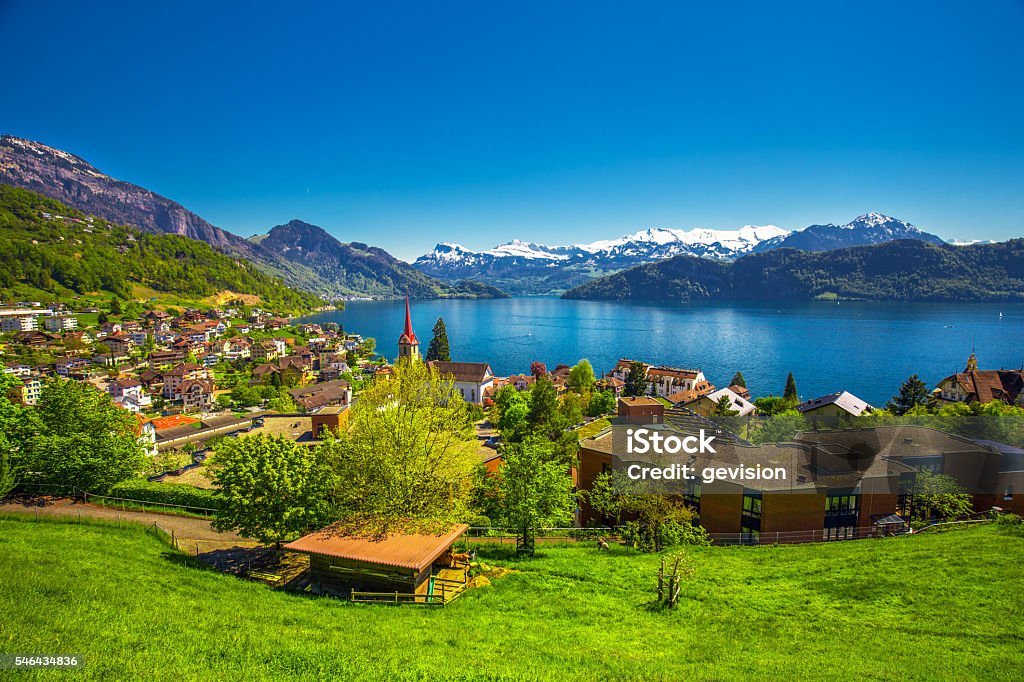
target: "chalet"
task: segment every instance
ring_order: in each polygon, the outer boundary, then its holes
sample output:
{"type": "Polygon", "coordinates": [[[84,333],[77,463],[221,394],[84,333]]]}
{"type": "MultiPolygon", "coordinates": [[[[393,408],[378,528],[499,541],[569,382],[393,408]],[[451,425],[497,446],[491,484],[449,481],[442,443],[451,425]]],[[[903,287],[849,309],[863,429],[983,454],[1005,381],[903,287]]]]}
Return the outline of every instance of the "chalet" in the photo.
{"type": "Polygon", "coordinates": [[[108,321],[101,324],[100,327],[100,331],[105,335],[111,335],[119,333],[122,331],[122,327],[121,323],[108,321]]]}
{"type": "Polygon", "coordinates": [[[19,331],[15,332],[12,338],[12,343],[35,348],[42,348],[50,344],[59,337],[37,330],[32,330],[30,331],[19,331]]]}
{"type": "Polygon", "coordinates": [[[1001,402],[1012,405],[1024,406],[1024,369],[1016,370],[979,370],[976,355],[972,353],[963,372],[951,375],[940,381],[934,393],[939,401],[947,404],[956,403],[980,403],[1001,402]]]}
{"type": "Polygon", "coordinates": [[[152,406],[152,399],[144,390],[142,382],[137,379],[124,378],[113,381],[107,386],[107,390],[114,402],[120,405],[131,412],[138,413],[152,406]]]}
{"type": "Polygon", "coordinates": [[[719,408],[719,403],[723,398],[728,400],[729,408],[736,416],[745,417],[751,415],[755,412],[755,406],[726,387],[709,393],[682,404],[687,408],[702,416],[714,416],[719,408]]]}
{"type": "Polygon", "coordinates": [[[212,379],[205,379],[200,378],[183,380],[178,389],[178,395],[184,411],[206,411],[212,406],[214,395],[214,383],[212,379]]]}
{"type": "Polygon", "coordinates": [[[507,381],[509,385],[512,385],[516,390],[521,392],[530,390],[536,381],[536,378],[531,375],[519,374],[510,376],[507,381]]]}
{"type": "Polygon", "coordinates": [[[443,376],[453,376],[455,390],[459,392],[465,401],[479,405],[483,403],[485,390],[492,385],[494,376],[488,363],[474,362],[457,362],[429,361],[427,365],[443,376]]]}
{"type": "Polygon", "coordinates": [[[189,363],[182,363],[162,374],[163,384],[163,395],[166,399],[175,400],[181,400],[181,385],[187,381],[212,379],[208,368],[189,363]]]}
{"type": "Polygon", "coordinates": [[[304,387],[292,389],[288,392],[298,405],[308,412],[331,406],[350,406],[352,399],[352,389],[350,383],[339,378],[339,380],[323,382],[304,387]]]}
{"type": "Polygon", "coordinates": [[[130,336],[122,333],[118,333],[106,337],[100,341],[100,344],[106,346],[108,354],[117,357],[126,357],[130,355],[135,346],[130,336]]]}
{"type": "Polygon", "coordinates": [[[846,391],[842,391],[806,401],[796,406],[796,410],[812,421],[816,429],[818,425],[837,426],[843,421],[870,413],[873,408],[865,401],[846,391]]]}
{"type": "Polygon", "coordinates": [[[225,344],[224,356],[229,360],[245,359],[250,357],[251,353],[251,344],[248,339],[241,337],[237,337],[227,341],[225,344]]]}
{"type": "Polygon", "coordinates": [[[253,344],[251,348],[250,353],[253,362],[265,363],[272,362],[278,358],[282,352],[275,343],[269,340],[262,340],[253,344]]]}
{"type": "Polygon", "coordinates": [[[54,365],[54,370],[57,375],[63,378],[71,378],[76,372],[80,372],[89,368],[91,363],[85,359],[74,358],[72,359],[58,360],[54,365]]]}
{"type": "Polygon", "coordinates": [[[8,362],[4,364],[3,373],[19,377],[28,377],[32,371],[31,365],[21,362],[8,362]]]}
{"type": "Polygon", "coordinates": [[[150,353],[148,360],[151,368],[161,368],[170,366],[182,362],[188,354],[179,350],[169,350],[167,351],[154,351],[150,353]]]}
{"type": "MultiPolygon", "coordinates": [[[[285,545],[286,550],[309,555],[311,579],[313,593],[328,593],[347,596],[360,591],[394,593],[394,600],[444,603],[448,599],[446,592],[456,591],[446,587],[451,583],[443,577],[454,567],[453,546],[469,527],[465,524],[457,524],[438,534],[399,532],[368,536],[347,533],[340,525],[330,526],[285,545]]],[[[465,584],[464,567],[461,572],[461,584],[465,584]]]]}

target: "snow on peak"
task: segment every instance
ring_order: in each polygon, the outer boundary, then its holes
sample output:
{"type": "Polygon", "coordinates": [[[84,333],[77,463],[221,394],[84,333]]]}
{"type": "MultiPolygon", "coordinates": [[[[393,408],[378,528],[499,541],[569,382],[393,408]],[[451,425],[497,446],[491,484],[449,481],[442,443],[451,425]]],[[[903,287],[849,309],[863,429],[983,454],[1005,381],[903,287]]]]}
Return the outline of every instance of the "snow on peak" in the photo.
{"type": "Polygon", "coordinates": [[[917,230],[914,226],[904,221],[876,212],[869,212],[842,226],[844,229],[867,228],[872,228],[893,225],[899,228],[911,230],[917,230]]]}

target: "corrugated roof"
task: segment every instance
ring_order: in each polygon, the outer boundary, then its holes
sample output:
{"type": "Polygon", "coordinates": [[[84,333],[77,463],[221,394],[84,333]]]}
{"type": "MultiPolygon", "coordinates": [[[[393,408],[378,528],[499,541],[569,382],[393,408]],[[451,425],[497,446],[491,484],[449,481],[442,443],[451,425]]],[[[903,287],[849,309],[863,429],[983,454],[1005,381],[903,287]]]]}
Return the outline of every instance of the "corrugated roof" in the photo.
{"type": "Polygon", "coordinates": [[[445,552],[470,527],[465,524],[456,524],[450,531],[442,535],[392,533],[380,538],[358,537],[347,535],[342,531],[330,526],[285,545],[285,549],[302,553],[322,555],[422,571],[445,552]]]}

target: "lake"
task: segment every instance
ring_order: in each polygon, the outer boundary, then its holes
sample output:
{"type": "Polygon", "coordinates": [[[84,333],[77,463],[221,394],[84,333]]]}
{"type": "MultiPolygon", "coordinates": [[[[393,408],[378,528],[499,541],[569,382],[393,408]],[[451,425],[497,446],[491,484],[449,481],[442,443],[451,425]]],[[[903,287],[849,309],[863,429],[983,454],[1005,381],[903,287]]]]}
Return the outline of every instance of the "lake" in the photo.
{"type": "MultiPolygon", "coordinates": [[[[550,297],[528,297],[492,300],[419,300],[412,303],[413,324],[425,355],[437,317],[444,317],[454,360],[489,362],[496,375],[528,373],[531,362],[538,359],[550,367],[588,357],[598,375],[612,368],[621,356],[669,366],[701,368],[711,382],[723,388],[736,371],[741,369],[754,396],[782,393],[788,371],[793,371],[802,400],[845,389],[875,405],[883,405],[908,375],[918,373],[930,387],[947,375],[962,371],[973,346],[981,369],[1020,368],[1024,362],[1024,306],[1003,304],[819,302],[761,304],[711,303],[654,304],[572,301],[550,297]]],[[[304,321],[340,323],[346,331],[377,339],[377,350],[393,360],[404,321],[404,301],[349,302],[345,310],[309,315],[304,321]]]]}

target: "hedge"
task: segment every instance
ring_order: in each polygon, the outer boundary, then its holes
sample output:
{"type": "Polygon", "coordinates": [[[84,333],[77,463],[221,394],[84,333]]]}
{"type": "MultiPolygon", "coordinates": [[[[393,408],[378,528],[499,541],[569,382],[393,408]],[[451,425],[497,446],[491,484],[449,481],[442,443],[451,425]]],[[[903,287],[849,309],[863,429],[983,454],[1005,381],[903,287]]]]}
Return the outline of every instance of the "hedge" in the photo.
{"type": "Polygon", "coordinates": [[[144,479],[132,479],[115,485],[108,494],[112,497],[158,503],[208,509],[220,509],[220,500],[216,496],[214,491],[180,483],[173,483],[151,482],[144,479]]]}

